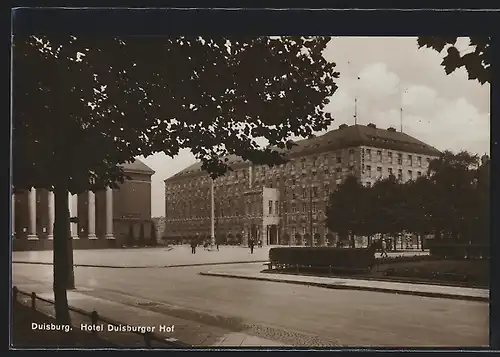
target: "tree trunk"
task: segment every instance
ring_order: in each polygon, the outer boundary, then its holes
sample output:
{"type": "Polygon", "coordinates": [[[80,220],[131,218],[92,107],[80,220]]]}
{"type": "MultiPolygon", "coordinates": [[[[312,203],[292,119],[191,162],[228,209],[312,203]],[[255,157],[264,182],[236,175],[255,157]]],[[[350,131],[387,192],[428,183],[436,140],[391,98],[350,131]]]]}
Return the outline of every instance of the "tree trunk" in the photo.
{"type": "Polygon", "coordinates": [[[69,233],[70,229],[68,201],[68,192],[64,189],[56,188],[54,192],[55,200],[55,216],[54,229],[53,252],[53,269],[54,281],[53,285],[55,304],[56,319],[59,324],[70,324],[70,319],[67,295],[67,289],[74,288],[74,282],[72,262],[72,254],[70,241],[71,237],[69,233]]]}

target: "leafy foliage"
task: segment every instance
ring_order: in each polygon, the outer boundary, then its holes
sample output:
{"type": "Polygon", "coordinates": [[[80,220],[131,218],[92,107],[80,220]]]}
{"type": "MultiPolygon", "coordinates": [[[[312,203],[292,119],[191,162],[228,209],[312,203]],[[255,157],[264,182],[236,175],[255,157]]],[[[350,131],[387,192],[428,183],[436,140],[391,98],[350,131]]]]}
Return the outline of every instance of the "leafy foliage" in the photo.
{"type": "Polygon", "coordinates": [[[54,287],[57,317],[60,322],[69,320],[65,290],[70,286],[61,272],[70,270],[71,242],[67,239],[69,227],[68,194],[119,186],[125,178],[122,165],[138,156],[147,156],[161,151],[173,157],[182,149],[190,149],[213,178],[222,175],[228,168],[222,157],[232,153],[254,163],[272,165],[282,163],[285,159],[279,150],[293,145],[287,140],[291,135],[308,136],[327,127],[333,120],[323,109],[337,88],[335,64],[327,62],[321,55],[330,37],[249,37],[245,38],[159,37],[110,37],[90,38],[61,35],[57,37],[14,37],[13,42],[13,182],[16,189],[42,188],[54,191],[56,211],[54,234],[54,287]],[[259,138],[267,139],[269,146],[263,149],[256,143],[259,138]]]}
{"type": "Polygon", "coordinates": [[[470,51],[462,55],[455,45],[456,45],[458,37],[444,37],[424,36],[418,38],[418,48],[426,47],[430,48],[441,54],[446,47],[447,53],[441,64],[444,68],[447,75],[459,68],[464,67],[468,74],[469,80],[477,80],[482,84],[491,82],[491,76],[490,72],[491,66],[491,46],[489,37],[469,37],[470,51]]]}
{"type": "Polygon", "coordinates": [[[404,231],[422,235],[433,233],[437,239],[445,239],[454,241],[486,243],[489,237],[489,160],[485,156],[481,160],[475,155],[465,152],[454,154],[446,150],[439,158],[430,162],[428,175],[403,183],[392,176],[378,181],[371,187],[364,187],[353,177],[349,177],[330,195],[326,224],[331,231],[341,234],[351,234],[371,236],[378,233],[394,235],[404,231]]]}

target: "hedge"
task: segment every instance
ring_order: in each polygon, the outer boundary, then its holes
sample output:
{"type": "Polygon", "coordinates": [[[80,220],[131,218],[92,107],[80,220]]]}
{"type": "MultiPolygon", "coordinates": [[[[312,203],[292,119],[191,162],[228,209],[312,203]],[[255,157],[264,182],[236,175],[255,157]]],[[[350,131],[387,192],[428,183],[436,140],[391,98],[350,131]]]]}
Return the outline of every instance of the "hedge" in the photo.
{"type": "Polygon", "coordinates": [[[441,258],[446,259],[489,259],[490,255],[490,247],[485,245],[474,244],[460,243],[451,243],[439,241],[433,241],[429,240],[428,242],[430,254],[432,256],[441,258]]]}
{"type": "Polygon", "coordinates": [[[375,255],[373,249],[363,248],[348,249],[344,248],[326,247],[277,247],[270,249],[269,254],[270,263],[275,266],[277,265],[287,267],[311,267],[341,269],[363,271],[369,271],[375,262],[375,255]]]}

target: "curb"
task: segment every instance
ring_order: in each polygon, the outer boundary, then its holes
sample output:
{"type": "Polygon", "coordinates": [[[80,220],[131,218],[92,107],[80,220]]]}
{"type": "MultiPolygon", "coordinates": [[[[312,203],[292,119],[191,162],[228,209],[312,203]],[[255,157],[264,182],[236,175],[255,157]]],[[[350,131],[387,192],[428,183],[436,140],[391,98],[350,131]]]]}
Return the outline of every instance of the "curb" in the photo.
{"type": "MultiPolygon", "coordinates": [[[[162,266],[158,265],[154,266],[118,266],[102,265],[80,264],[74,264],[73,267],[80,267],[103,268],[128,269],[134,269],[157,268],[165,268],[188,267],[204,266],[217,265],[244,264],[257,263],[264,263],[268,260],[261,260],[259,261],[246,261],[224,262],[205,263],[183,264],[166,265],[162,266]]],[[[13,261],[12,264],[22,264],[41,265],[45,265],[52,266],[54,263],[44,262],[40,262],[18,261],[13,261]]]]}
{"type": "Polygon", "coordinates": [[[299,276],[320,277],[333,278],[344,279],[346,278],[354,280],[364,280],[385,282],[404,283],[408,284],[433,285],[448,287],[466,288],[483,289],[488,290],[488,287],[480,286],[470,286],[460,285],[451,283],[436,281],[408,280],[401,278],[390,278],[384,277],[356,276],[351,276],[347,277],[339,275],[321,276],[316,275],[312,274],[298,274],[295,272],[288,272],[284,273],[262,270],[260,273],[272,275],[278,275],[282,274],[299,276]]]}
{"type": "Polygon", "coordinates": [[[455,300],[460,300],[482,302],[489,302],[489,298],[474,296],[457,295],[444,293],[425,292],[393,289],[386,289],[374,287],[350,286],[334,284],[299,281],[293,281],[282,279],[273,279],[265,277],[241,276],[232,274],[224,273],[201,272],[198,274],[206,276],[212,276],[224,278],[234,278],[250,280],[267,281],[273,282],[320,287],[329,289],[346,290],[368,291],[395,294],[421,296],[424,297],[443,298],[455,300]]]}

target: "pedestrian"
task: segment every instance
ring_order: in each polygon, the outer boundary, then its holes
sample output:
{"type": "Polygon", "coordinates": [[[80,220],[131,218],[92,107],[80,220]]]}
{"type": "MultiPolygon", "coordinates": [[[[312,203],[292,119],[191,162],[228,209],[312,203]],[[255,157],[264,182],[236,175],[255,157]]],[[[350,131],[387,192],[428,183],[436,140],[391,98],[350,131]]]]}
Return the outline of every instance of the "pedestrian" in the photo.
{"type": "Polygon", "coordinates": [[[253,254],[254,248],[254,241],[252,238],[249,243],[251,254],[253,254]]]}
{"type": "Polygon", "coordinates": [[[388,257],[387,250],[387,244],[385,240],[386,239],[382,240],[381,245],[381,257],[388,257]]]}
{"type": "Polygon", "coordinates": [[[217,251],[219,251],[219,243],[218,242],[216,243],[217,251]]]}
{"type": "Polygon", "coordinates": [[[191,242],[191,250],[192,254],[196,254],[196,248],[197,244],[195,240],[193,239],[191,242]]]}

